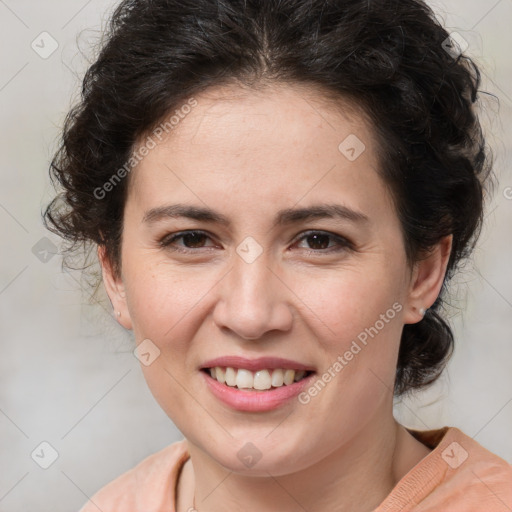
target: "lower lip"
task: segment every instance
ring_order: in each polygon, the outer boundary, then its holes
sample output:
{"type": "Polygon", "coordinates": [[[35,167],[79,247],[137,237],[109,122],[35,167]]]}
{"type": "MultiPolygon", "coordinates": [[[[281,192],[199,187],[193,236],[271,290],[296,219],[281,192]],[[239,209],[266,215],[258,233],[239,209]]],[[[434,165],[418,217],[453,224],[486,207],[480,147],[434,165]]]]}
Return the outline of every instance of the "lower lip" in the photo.
{"type": "Polygon", "coordinates": [[[313,373],[299,381],[289,385],[284,385],[280,387],[262,391],[250,391],[242,390],[222,384],[205,372],[201,371],[211,392],[221,401],[236,410],[250,412],[261,412],[274,410],[282,406],[300,394],[300,393],[314,375],[313,373]]]}

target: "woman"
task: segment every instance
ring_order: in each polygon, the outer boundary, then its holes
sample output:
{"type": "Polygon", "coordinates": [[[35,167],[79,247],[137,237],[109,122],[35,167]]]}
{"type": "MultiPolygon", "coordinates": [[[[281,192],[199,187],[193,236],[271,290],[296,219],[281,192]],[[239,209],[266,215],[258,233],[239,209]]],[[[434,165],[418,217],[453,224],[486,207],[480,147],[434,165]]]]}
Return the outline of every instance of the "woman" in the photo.
{"type": "Polygon", "coordinates": [[[84,78],[82,102],[68,114],[61,147],[52,163],[52,173],[65,190],[46,210],[47,226],[71,241],[70,252],[81,242],[97,245],[103,280],[120,324],[134,333],[137,354],[152,394],[186,438],[147,458],[94,495],[81,511],[277,511],[506,510],[512,508],[512,467],[454,427],[422,432],[404,428],[393,418],[393,397],[430,385],[440,374],[453,350],[453,332],[439,313],[447,282],[473,247],[481,227],[484,191],[489,181],[490,167],[474,108],[480,83],[478,67],[461,53],[424,3],[416,0],[278,1],[124,0],[115,11],[103,50],[84,78]]]}

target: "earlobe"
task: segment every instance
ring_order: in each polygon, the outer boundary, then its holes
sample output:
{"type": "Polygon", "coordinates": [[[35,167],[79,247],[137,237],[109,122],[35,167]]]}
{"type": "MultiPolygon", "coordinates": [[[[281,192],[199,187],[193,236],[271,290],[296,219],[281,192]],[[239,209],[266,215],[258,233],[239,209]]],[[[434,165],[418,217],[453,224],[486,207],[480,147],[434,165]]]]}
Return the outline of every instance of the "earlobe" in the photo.
{"type": "Polygon", "coordinates": [[[132,325],[126,301],[126,296],[125,287],[121,277],[116,276],[105,250],[105,246],[99,245],[97,251],[98,258],[102,271],[103,282],[113,308],[115,317],[120,324],[127,329],[132,329],[132,325]]]}
{"type": "Polygon", "coordinates": [[[449,259],[451,252],[453,235],[445,236],[424,258],[416,262],[412,275],[408,297],[408,304],[404,318],[404,324],[410,324],[416,323],[422,320],[425,313],[436,300],[441,290],[444,280],[449,259]]]}

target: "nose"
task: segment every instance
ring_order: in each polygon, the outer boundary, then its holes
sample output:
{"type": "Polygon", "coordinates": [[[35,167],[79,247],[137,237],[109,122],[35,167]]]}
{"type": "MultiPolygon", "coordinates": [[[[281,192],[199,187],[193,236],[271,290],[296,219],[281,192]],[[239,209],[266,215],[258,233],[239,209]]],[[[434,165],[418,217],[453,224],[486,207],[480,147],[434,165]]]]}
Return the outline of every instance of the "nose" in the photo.
{"type": "Polygon", "coordinates": [[[213,312],[213,321],[221,329],[228,329],[241,338],[248,340],[262,339],[267,332],[276,330],[285,332],[291,328],[293,317],[290,307],[289,299],[293,294],[280,277],[268,265],[267,259],[263,253],[254,262],[248,263],[236,255],[234,264],[231,270],[219,284],[219,297],[213,312]]]}

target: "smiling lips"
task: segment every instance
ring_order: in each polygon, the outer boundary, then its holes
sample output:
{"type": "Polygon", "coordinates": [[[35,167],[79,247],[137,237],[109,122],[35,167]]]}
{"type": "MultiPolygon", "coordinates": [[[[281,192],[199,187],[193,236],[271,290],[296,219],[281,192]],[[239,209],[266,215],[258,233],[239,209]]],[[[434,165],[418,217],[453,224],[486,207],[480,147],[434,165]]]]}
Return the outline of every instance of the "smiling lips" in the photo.
{"type": "Polygon", "coordinates": [[[214,396],[231,407],[242,411],[257,412],[267,411],[278,408],[300,393],[315,372],[315,368],[298,362],[280,358],[265,357],[257,359],[248,359],[236,356],[228,356],[215,359],[207,362],[199,368],[205,377],[208,388],[214,396]]]}

